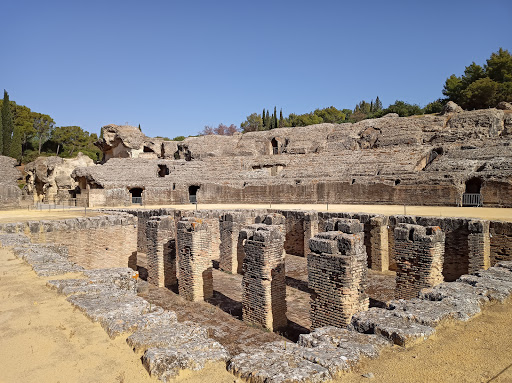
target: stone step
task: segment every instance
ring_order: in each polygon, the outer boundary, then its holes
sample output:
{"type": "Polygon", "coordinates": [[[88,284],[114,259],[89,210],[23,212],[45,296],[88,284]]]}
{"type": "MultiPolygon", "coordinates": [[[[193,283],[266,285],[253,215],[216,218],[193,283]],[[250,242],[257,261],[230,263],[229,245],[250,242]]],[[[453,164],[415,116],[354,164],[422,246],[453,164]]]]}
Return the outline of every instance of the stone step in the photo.
{"type": "Polygon", "coordinates": [[[352,321],[348,328],[355,331],[367,334],[375,334],[380,335],[398,345],[405,347],[427,339],[435,332],[435,329],[404,318],[398,317],[390,310],[379,308],[371,308],[367,311],[359,312],[352,317],[352,321]]]}

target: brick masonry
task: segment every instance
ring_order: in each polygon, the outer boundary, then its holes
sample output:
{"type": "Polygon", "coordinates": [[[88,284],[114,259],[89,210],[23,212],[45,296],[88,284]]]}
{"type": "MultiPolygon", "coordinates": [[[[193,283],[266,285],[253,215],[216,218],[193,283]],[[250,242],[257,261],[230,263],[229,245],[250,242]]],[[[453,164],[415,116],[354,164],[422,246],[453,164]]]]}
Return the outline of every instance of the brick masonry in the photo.
{"type": "Polygon", "coordinates": [[[284,236],[280,227],[272,225],[256,224],[243,229],[240,236],[245,238],[244,245],[245,257],[243,263],[243,277],[242,281],[243,295],[242,301],[243,307],[243,319],[246,323],[260,325],[272,331],[282,328],[287,326],[286,307],[286,291],[284,245],[284,236]]]}
{"type": "Polygon", "coordinates": [[[174,217],[168,216],[157,216],[150,219],[146,222],[147,244],[147,260],[148,282],[159,287],[165,287],[172,286],[177,284],[176,266],[176,243],[175,224],[174,217]]]}
{"type": "Polygon", "coordinates": [[[211,232],[207,224],[201,218],[185,217],[178,222],[177,229],[177,250],[178,264],[179,294],[186,299],[190,301],[200,301],[208,299],[213,296],[212,257],[212,237],[211,232]]]}
{"type": "Polygon", "coordinates": [[[469,261],[468,272],[473,273],[483,269],[488,269],[490,266],[490,233],[489,231],[490,225],[489,221],[479,220],[471,220],[468,224],[468,241],[469,261]]]}
{"type": "Polygon", "coordinates": [[[442,272],[444,259],[445,235],[438,226],[429,227],[407,224],[400,224],[395,230],[395,245],[397,269],[395,296],[396,299],[409,299],[416,298],[421,289],[432,287],[443,282],[443,276],[442,272]]]}
{"type": "Polygon", "coordinates": [[[367,310],[369,305],[369,297],[364,293],[367,283],[367,256],[364,241],[363,225],[355,220],[343,220],[339,219],[328,223],[327,228],[347,231],[332,231],[319,233],[310,240],[310,252],[307,259],[308,267],[308,281],[311,292],[311,316],[312,328],[328,326],[344,327],[348,325],[353,315],[360,311],[367,310]]]}

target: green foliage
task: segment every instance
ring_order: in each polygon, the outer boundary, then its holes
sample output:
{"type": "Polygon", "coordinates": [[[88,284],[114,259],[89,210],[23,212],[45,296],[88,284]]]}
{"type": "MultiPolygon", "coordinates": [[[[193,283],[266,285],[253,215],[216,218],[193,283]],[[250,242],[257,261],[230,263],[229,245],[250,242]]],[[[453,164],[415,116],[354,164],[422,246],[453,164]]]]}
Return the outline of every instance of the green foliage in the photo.
{"type": "Polygon", "coordinates": [[[397,113],[401,117],[405,117],[415,115],[419,115],[423,114],[423,110],[419,106],[415,104],[410,104],[400,100],[396,100],[394,104],[389,105],[386,109],[382,110],[379,114],[384,115],[390,113],[397,113]]]}
{"type": "Polygon", "coordinates": [[[10,145],[10,149],[9,156],[16,159],[20,162],[21,162],[22,158],[22,133],[20,128],[15,126],[13,136],[10,145]]]}
{"type": "Polygon", "coordinates": [[[53,129],[55,124],[53,119],[48,115],[43,114],[39,113],[35,113],[33,123],[34,131],[35,131],[34,135],[37,140],[38,144],[38,153],[41,154],[42,145],[50,138],[53,129]]]}
{"type": "Polygon", "coordinates": [[[252,113],[251,115],[247,116],[246,121],[242,122],[240,126],[242,130],[245,134],[247,132],[258,131],[263,130],[264,123],[262,117],[256,113],[252,113]]]}
{"type": "Polygon", "coordinates": [[[423,111],[425,114],[429,114],[440,113],[442,110],[445,103],[443,99],[438,99],[432,102],[431,102],[424,107],[423,111]]]}
{"type": "Polygon", "coordinates": [[[322,119],[322,122],[329,123],[341,123],[345,122],[346,116],[346,114],[342,112],[344,111],[339,110],[333,106],[330,106],[330,107],[322,109],[315,109],[314,114],[322,119]]]}
{"type": "Polygon", "coordinates": [[[173,138],[172,141],[182,141],[187,137],[183,136],[177,136],[173,138]]]}
{"type": "Polygon", "coordinates": [[[78,150],[76,149],[87,149],[89,143],[90,137],[89,133],[76,126],[67,126],[63,127],[58,127],[53,130],[51,134],[51,139],[57,146],[55,155],[61,154],[62,157],[67,158],[75,156],[78,150]]]}
{"type": "Polygon", "coordinates": [[[10,154],[11,143],[12,137],[14,130],[14,124],[11,107],[8,94],[4,89],[4,94],[2,106],[1,110],[2,130],[2,148],[1,153],[7,156],[10,154]]]}
{"type": "Polygon", "coordinates": [[[443,90],[443,94],[450,100],[455,102],[465,109],[479,109],[493,107],[501,101],[512,101],[512,56],[508,51],[500,48],[498,52],[492,54],[483,67],[474,63],[466,67],[462,76],[458,77],[453,74],[446,81],[443,90]]]}

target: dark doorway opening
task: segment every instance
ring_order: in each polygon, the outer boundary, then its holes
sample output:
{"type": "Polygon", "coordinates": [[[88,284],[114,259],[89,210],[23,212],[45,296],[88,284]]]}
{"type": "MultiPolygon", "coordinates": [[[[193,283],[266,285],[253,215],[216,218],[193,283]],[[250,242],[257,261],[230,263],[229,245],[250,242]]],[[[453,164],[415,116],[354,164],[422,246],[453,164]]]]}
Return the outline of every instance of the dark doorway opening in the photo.
{"type": "Polygon", "coordinates": [[[132,204],[141,204],[142,206],[142,195],[143,189],[141,188],[133,188],[129,190],[132,200],[132,204]]]}
{"type": "Polygon", "coordinates": [[[197,203],[197,192],[200,188],[201,187],[196,185],[192,185],[190,186],[189,187],[189,197],[190,203],[197,203]]]}
{"type": "Polygon", "coordinates": [[[272,153],[275,154],[279,154],[279,149],[277,140],[274,138],[273,137],[271,141],[272,149],[272,153]]]}
{"type": "Polygon", "coordinates": [[[158,171],[158,176],[161,177],[165,177],[165,176],[170,174],[170,172],[168,166],[166,165],[160,164],[162,165],[158,165],[159,170],[158,171]]]}
{"type": "Polygon", "coordinates": [[[146,146],[143,147],[143,152],[148,153],[155,153],[154,150],[146,146]]]}
{"type": "Polygon", "coordinates": [[[465,193],[479,194],[481,190],[482,183],[482,179],[478,178],[472,178],[466,181],[466,186],[465,193]]]}

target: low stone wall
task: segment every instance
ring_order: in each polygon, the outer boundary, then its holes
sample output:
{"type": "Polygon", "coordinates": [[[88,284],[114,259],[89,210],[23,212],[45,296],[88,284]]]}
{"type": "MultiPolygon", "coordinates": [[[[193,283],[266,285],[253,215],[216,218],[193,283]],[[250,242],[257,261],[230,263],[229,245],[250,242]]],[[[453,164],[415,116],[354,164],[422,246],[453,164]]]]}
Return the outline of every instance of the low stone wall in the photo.
{"type": "Polygon", "coordinates": [[[490,221],[490,263],[492,267],[497,263],[501,261],[512,261],[512,222],[490,221]]]}
{"type": "Polygon", "coordinates": [[[137,219],[131,215],[123,214],[77,218],[51,221],[47,220],[22,222],[22,223],[0,225],[0,231],[11,233],[25,233],[34,243],[51,243],[67,248],[70,261],[88,269],[123,267],[132,267],[132,258],[136,255],[137,245],[137,219]]]}

